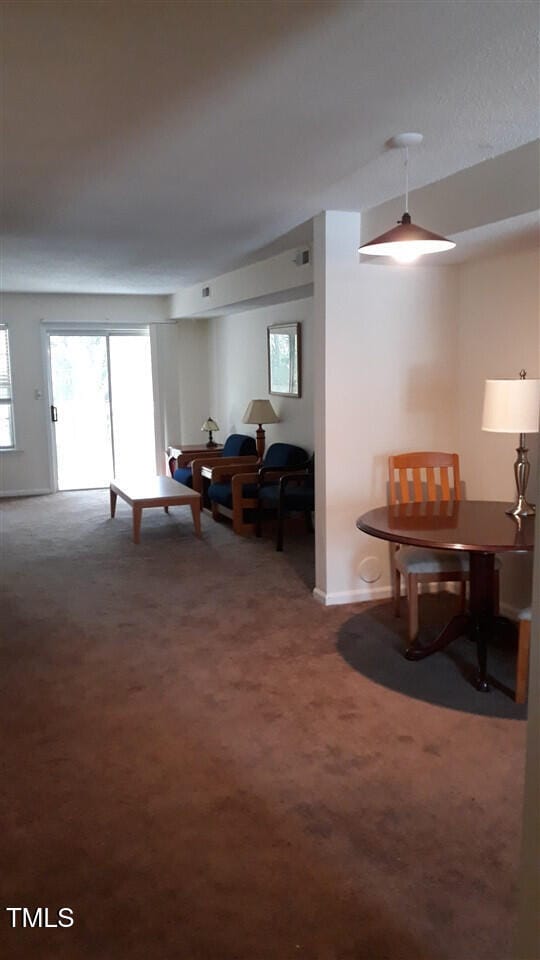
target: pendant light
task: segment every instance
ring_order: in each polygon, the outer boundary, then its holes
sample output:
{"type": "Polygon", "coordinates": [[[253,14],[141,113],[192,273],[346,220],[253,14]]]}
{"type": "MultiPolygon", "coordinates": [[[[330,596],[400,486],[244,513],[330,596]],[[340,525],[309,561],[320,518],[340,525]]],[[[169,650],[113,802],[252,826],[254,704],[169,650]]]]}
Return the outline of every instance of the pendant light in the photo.
{"type": "Polygon", "coordinates": [[[405,211],[402,217],[393,228],[371,241],[360,246],[359,254],[375,256],[389,256],[399,263],[410,263],[427,254],[447,251],[455,247],[455,243],[435,233],[429,231],[412,223],[408,208],[408,194],[409,190],[408,173],[408,159],[409,147],[419,145],[423,139],[422,133],[405,133],[394,136],[389,142],[389,147],[405,149],[405,211]]]}

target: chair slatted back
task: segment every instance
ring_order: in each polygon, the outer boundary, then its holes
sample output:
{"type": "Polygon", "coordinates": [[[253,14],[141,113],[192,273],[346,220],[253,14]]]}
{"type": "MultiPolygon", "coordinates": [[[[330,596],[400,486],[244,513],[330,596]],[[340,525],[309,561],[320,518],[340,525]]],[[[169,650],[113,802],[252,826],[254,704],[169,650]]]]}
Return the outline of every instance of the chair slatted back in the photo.
{"type": "Polygon", "coordinates": [[[432,452],[412,452],[389,457],[389,504],[429,501],[437,501],[460,500],[459,455],[454,453],[432,452]]]}

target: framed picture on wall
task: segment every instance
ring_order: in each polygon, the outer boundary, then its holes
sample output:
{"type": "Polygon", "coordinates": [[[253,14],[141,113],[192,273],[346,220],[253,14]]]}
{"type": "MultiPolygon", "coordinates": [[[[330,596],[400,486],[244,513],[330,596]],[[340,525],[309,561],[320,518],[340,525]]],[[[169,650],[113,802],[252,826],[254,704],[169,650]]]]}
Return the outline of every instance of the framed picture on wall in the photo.
{"type": "Polygon", "coordinates": [[[297,323],[272,325],[267,328],[268,385],[269,393],[274,395],[297,398],[301,396],[301,324],[297,323]]]}

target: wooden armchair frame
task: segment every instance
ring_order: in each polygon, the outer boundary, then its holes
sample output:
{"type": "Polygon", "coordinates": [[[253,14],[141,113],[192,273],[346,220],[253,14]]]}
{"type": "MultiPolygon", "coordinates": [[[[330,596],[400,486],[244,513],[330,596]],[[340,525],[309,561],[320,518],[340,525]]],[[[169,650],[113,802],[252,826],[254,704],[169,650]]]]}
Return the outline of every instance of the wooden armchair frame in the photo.
{"type": "MultiPolygon", "coordinates": [[[[305,472],[298,468],[274,467],[260,467],[257,473],[235,473],[232,477],[231,485],[233,506],[231,513],[234,532],[240,535],[251,535],[257,532],[257,528],[259,521],[259,499],[258,494],[254,497],[244,497],[243,489],[245,484],[256,483],[258,487],[269,482],[275,482],[279,484],[293,475],[304,477],[305,472]],[[244,522],[244,510],[254,510],[256,519],[251,522],[244,522]]],[[[220,505],[216,505],[223,513],[227,509],[220,505]]]]}
{"type": "Polygon", "coordinates": [[[220,515],[225,515],[233,521],[233,528],[235,532],[244,535],[251,533],[252,524],[243,524],[243,507],[235,506],[235,491],[237,500],[239,499],[237,491],[240,490],[241,496],[243,483],[256,482],[258,474],[253,472],[257,462],[257,457],[254,462],[246,463],[238,460],[229,464],[217,463],[212,468],[211,473],[210,484],[231,480],[231,490],[233,501],[233,508],[231,509],[214,501],[211,502],[212,515],[215,522],[219,520],[220,515]],[[236,476],[240,479],[235,483],[236,476]]]}
{"type": "MultiPolygon", "coordinates": [[[[284,473],[275,478],[275,482],[279,489],[279,494],[277,504],[277,518],[276,549],[279,553],[283,550],[284,521],[288,513],[286,499],[287,487],[291,484],[298,486],[304,486],[308,480],[313,480],[313,468],[311,464],[304,468],[284,473]]],[[[256,530],[257,536],[262,536],[262,517],[264,505],[258,496],[258,504],[256,530]]],[[[304,515],[307,530],[313,533],[312,509],[306,509],[301,511],[304,515]]],[[[261,469],[259,477],[260,486],[268,482],[261,469]]]]}
{"type": "Polygon", "coordinates": [[[227,467],[234,464],[244,465],[249,463],[251,470],[258,461],[257,455],[247,455],[240,457],[197,457],[191,462],[193,481],[193,489],[202,495],[204,491],[204,485],[201,471],[203,467],[227,467]]]}
{"type": "Polygon", "coordinates": [[[232,492],[233,508],[232,512],[233,530],[240,535],[251,535],[256,533],[257,521],[245,522],[244,517],[244,511],[252,509],[257,517],[259,505],[258,495],[251,497],[244,496],[243,488],[246,483],[255,483],[258,487],[262,481],[266,482],[270,477],[278,480],[283,474],[285,468],[267,468],[262,468],[256,473],[242,475],[237,473],[232,479],[232,492]]]}
{"type": "Polygon", "coordinates": [[[251,509],[256,512],[258,508],[258,497],[245,497],[243,490],[245,484],[259,484],[261,472],[266,480],[270,476],[274,476],[277,480],[285,472],[286,468],[261,468],[255,472],[253,469],[254,465],[237,461],[228,465],[216,464],[212,469],[210,483],[218,483],[231,478],[232,509],[214,501],[211,505],[213,518],[218,521],[220,514],[229,517],[232,521],[233,530],[236,534],[244,536],[253,535],[256,531],[256,521],[244,522],[244,511],[251,509]]]}

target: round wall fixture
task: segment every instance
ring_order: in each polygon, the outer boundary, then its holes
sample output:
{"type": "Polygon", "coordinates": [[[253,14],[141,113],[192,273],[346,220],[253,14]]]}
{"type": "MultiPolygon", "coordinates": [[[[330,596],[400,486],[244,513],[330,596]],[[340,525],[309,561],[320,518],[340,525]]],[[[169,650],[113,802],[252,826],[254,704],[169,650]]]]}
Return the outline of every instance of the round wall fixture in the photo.
{"type": "Polygon", "coordinates": [[[371,556],[363,559],[359,566],[358,571],[360,578],[367,583],[373,583],[380,579],[381,575],[381,566],[379,560],[375,557],[371,556]]]}

